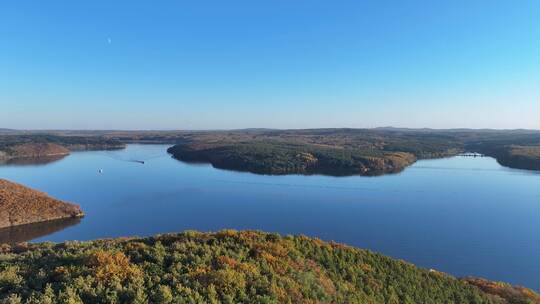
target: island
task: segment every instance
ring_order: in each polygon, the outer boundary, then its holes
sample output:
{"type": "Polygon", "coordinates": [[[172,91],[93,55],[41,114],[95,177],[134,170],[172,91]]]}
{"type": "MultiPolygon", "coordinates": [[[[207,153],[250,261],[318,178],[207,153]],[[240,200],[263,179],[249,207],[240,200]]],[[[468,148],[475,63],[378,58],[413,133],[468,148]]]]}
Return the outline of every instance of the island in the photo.
{"type": "Polygon", "coordinates": [[[19,184],[8,181],[4,179],[0,179],[0,228],[12,227],[15,226],[69,218],[80,218],[84,215],[79,206],[61,201],[50,197],[46,194],[29,188],[19,184]]]}
{"type": "Polygon", "coordinates": [[[215,233],[203,233],[194,231],[143,238],[125,238],[80,242],[5,245],[0,249],[0,301],[7,303],[373,303],[377,304],[396,303],[476,303],[540,303],[540,296],[530,289],[474,278],[459,279],[432,269],[425,269],[369,251],[304,236],[281,236],[277,234],[254,231],[223,230],[215,233]]]}

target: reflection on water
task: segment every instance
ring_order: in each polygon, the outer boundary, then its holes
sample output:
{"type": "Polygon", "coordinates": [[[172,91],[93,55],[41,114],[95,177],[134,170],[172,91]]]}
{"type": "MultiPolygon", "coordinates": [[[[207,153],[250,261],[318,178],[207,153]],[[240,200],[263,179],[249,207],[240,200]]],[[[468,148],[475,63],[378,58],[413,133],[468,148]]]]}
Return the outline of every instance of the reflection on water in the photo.
{"type": "Polygon", "coordinates": [[[51,156],[36,157],[16,158],[7,160],[3,162],[0,162],[1,165],[8,165],[25,166],[30,165],[34,166],[39,165],[44,165],[52,163],[60,160],[66,157],[68,155],[53,155],[51,156]]]}
{"type": "Polygon", "coordinates": [[[0,243],[14,244],[27,241],[60,231],[68,227],[76,225],[80,223],[81,219],[79,218],[67,218],[57,220],[38,223],[22,225],[0,229],[0,243]]]}
{"type": "Polygon", "coordinates": [[[494,159],[487,157],[460,157],[419,161],[400,174],[367,178],[359,176],[342,177],[290,175],[284,176],[269,176],[214,169],[211,165],[190,165],[176,160],[166,153],[168,145],[129,145],[125,150],[77,152],[51,165],[0,166],[0,177],[43,191],[56,198],[79,204],[86,215],[80,224],[48,234],[55,229],[38,228],[33,230],[38,234],[23,233],[17,240],[47,241],[86,240],[127,236],[142,236],[187,230],[216,231],[224,228],[261,230],[286,234],[303,234],[365,248],[408,261],[425,268],[432,268],[459,276],[471,275],[523,285],[540,291],[540,186],[540,173],[502,168],[494,159]],[[132,162],[140,159],[144,164],[132,162]]]}

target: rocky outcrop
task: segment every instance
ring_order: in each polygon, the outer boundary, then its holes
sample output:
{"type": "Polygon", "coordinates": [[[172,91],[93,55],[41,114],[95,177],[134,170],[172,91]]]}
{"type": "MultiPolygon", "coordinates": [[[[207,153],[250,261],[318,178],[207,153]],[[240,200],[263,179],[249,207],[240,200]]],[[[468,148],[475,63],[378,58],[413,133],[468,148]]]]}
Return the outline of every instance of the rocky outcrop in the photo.
{"type": "Polygon", "coordinates": [[[20,225],[47,221],[65,218],[76,218],[84,215],[79,206],[61,201],[50,197],[46,194],[0,178],[0,228],[9,227],[20,225]]]}

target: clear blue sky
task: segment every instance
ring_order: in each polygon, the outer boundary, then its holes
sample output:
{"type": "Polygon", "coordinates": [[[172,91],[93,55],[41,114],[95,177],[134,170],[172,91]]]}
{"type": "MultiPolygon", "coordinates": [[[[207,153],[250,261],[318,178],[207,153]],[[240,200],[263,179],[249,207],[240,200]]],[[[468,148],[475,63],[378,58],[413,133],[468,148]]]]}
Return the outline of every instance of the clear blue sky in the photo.
{"type": "Polygon", "coordinates": [[[369,1],[318,1],[312,0],[230,1],[113,1],[109,0],[75,1],[8,0],[0,2],[0,127],[31,129],[223,129],[254,127],[284,128],[401,126],[406,127],[540,128],[540,1],[453,0],[369,1]]]}

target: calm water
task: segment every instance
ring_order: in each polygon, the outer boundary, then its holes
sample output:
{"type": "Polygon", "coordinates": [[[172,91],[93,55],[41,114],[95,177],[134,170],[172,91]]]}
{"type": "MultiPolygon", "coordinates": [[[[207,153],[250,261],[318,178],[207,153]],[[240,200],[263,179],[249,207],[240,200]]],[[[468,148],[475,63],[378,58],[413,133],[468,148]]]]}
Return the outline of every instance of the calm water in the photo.
{"type": "Polygon", "coordinates": [[[99,238],[137,235],[141,236],[190,229],[213,231],[225,228],[266,230],[286,234],[304,234],[366,248],[429,268],[433,268],[459,276],[472,275],[524,285],[540,291],[540,174],[503,168],[490,158],[456,158],[418,162],[400,174],[377,177],[273,176],[265,176],[214,169],[207,165],[189,165],[169,158],[164,145],[130,145],[126,150],[111,152],[78,152],[59,160],[34,165],[26,163],[0,166],[0,177],[15,181],[46,192],[55,197],[80,204],[87,216],[79,222],[58,223],[50,227],[38,227],[1,232],[0,237],[16,239],[32,238],[36,241],[86,240],[99,238]],[[129,160],[146,160],[144,166],[129,160]]]}

